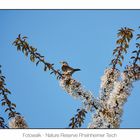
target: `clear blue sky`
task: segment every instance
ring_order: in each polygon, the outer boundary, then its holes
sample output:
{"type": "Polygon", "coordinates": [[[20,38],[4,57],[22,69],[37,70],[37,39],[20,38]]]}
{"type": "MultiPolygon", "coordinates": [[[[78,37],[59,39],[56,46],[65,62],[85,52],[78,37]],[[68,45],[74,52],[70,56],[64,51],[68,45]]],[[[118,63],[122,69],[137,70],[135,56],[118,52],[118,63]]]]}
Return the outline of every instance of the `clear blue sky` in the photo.
{"type": "MultiPolygon", "coordinates": [[[[55,68],[60,68],[59,62],[62,60],[68,61],[71,66],[82,69],[75,74],[74,78],[79,80],[85,87],[87,89],[91,90],[97,96],[98,96],[100,84],[100,78],[103,74],[105,68],[108,67],[112,57],[112,51],[115,47],[115,45],[117,30],[122,27],[129,27],[137,30],[140,25],[140,10],[0,10],[0,63],[2,66],[3,73],[6,77],[7,86],[13,94],[9,98],[17,104],[17,109],[25,118],[30,128],[65,128],[69,125],[69,120],[76,112],[77,108],[81,107],[81,102],[76,100],[71,97],[61,89],[55,77],[43,71],[43,67],[40,65],[37,67],[19,51],[18,53],[12,43],[19,33],[28,36],[30,44],[37,48],[40,53],[45,56],[47,61],[55,64],[55,68]]],[[[121,128],[140,128],[140,108],[139,110],[140,102],[140,82],[134,83],[134,88],[132,94],[125,105],[121,128]]],[[[91,118],[89,113],[83,126],[86,127],[91,118]]],[[[134,47],[134,41],[133,39],[129,51],[131,52],[134,47]]],[[[125,64],[129,61],[130,53],[125,58],[125,64]]],[[[5,115],[0,110],[0,114],[5,115]]]]}

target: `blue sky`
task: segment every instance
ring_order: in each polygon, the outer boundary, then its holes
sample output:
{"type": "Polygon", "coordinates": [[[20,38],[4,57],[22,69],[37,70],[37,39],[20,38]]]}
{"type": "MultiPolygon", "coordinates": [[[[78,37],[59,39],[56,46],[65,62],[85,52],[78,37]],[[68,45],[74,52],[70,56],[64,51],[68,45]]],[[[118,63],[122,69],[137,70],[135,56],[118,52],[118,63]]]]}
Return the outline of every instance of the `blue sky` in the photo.
{"type": "MultiPolygon", "coordinates": [[[[117,38],[117,30],[123,27],[127,27],[132,28],[138,31],[138,26],[140,26],[140,10],[0,10],[0,17],[1,20],[0,25],[0,63],[2,66],[3,73],[6,77],[7,86],[13,94],[9,98],[17,104],[17,109],[25,118],[30,128],[66,128],[69,123],[69,119],[75,115],[77,109],[81,107],[81,102],[76,100],[75,100],[62,90],[54,76],[48,73],[43,71],[43,68],[40,64],[37,68],[34,63],[30,62],[29,58],[26,58],[21,52],[17,52],[15,47],[11,45],[15,38],[20,34],[28,36],[28,41],[33,47],[37,48],[40,53],[45,56],[47,61],[55,64],[55,68],[59,69],[60,67],[59,61],[66,60],[71,66],[82,69],[81,71],[76,73],[73,77],[82,83],[86,89],[91,90],[95,96],[98,96],[100,84],[100,79],[104,71],[108,66],[112,58],[112,50],[116,47],[115,42],[117,38]]],[[[139,100],[140,98],[140,90],[139,86],[140,82],[136,82],[134,86],[132,93],[124,107],[124,113],[122,119],[121,128],[140,128],[140,112],[139,108],[140,104],[139,100]]],[[[124,64],[128,64],[131,53],[128,53],[125,58],[124,64]]],[[[85,128],[90,121],[91,114],[88,114],[84,126],[85,128]]],[[[135,46],[135,40],[133,40],[130,45],[129,52],[133,50],[135,46]]],[[[1,110],[0,114],[5,115],[1,110]]]]}

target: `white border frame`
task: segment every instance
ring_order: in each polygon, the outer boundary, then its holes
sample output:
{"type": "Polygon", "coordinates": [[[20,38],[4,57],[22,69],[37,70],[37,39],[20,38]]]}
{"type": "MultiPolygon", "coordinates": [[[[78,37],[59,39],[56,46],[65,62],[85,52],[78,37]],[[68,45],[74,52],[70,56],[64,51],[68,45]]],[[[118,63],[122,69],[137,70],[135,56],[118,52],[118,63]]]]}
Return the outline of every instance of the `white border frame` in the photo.
{"type": "Polygon", "coordinates": [[[140,7],[140,1],[138,0],[0,0],[0,9],[139,9],[140,7]]]}

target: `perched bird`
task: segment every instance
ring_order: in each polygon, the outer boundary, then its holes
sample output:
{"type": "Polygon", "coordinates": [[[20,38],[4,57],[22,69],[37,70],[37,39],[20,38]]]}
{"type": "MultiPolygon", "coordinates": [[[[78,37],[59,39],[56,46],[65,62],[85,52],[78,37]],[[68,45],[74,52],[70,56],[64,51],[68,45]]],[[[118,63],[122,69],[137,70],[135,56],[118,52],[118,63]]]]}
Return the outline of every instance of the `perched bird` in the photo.
{"type": "Polygon", "coordinates": [[[67,76],[67,74],[71,76],[74,72],[79,71],[81,70],[79,69],[75,69],[69,66],[67,62],[63,61],[59,63],[63,64],[62,65],[61,70],[62,68],[63,74],[66,74],[67,76]]]}

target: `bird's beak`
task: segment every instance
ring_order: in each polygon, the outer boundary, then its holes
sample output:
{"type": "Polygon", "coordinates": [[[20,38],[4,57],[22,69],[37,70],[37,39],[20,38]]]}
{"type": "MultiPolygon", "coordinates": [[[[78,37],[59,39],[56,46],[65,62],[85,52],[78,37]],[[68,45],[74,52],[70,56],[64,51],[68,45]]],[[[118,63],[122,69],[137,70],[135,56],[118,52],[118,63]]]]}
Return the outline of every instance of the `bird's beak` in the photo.
{"type": "Polygon", "coordinates": [[[62,64],[62,61],[58,62],[61,64],[62,64]]]}

